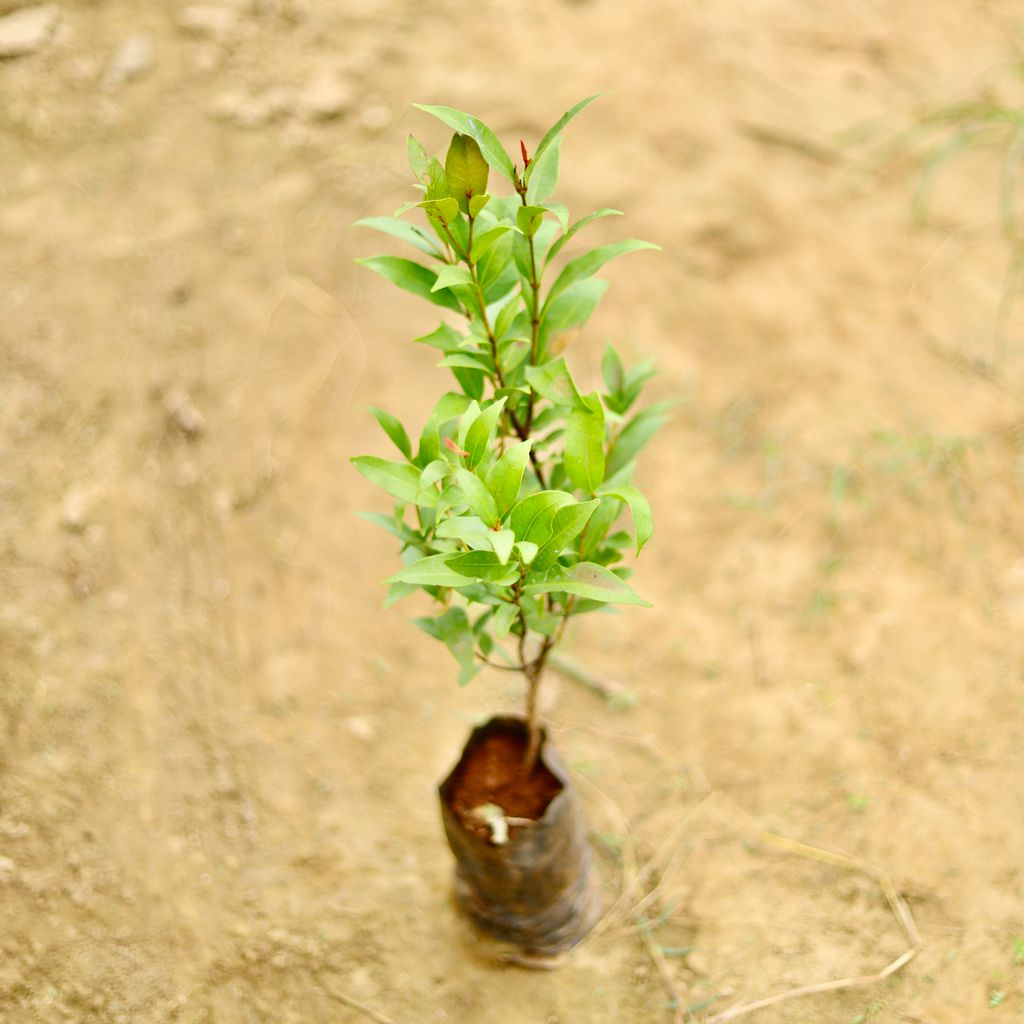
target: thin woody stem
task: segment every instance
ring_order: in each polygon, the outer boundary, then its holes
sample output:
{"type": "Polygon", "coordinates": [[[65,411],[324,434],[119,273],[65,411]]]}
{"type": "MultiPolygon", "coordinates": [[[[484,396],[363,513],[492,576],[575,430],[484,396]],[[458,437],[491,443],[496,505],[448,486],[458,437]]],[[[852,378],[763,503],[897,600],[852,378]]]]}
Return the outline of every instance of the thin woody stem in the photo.
{"type": "MultiPolygon", "coordinates": [[[[547,659],[552,649],[560,642],[572,611],[575,598],[569,597],[562,615],[562,620],[554,635],[545,637],[537,655],[530,663],[523,662],[523,670],[527,683],[527,697],[526,702],[528,742],[523,761],[523,771],[527,776],[533,771],[540,749],[541,735],[538,694],[547,659]]],[[[520,637],[520,660],[523,661],[522,653],[526,637],[520,637]]]]}

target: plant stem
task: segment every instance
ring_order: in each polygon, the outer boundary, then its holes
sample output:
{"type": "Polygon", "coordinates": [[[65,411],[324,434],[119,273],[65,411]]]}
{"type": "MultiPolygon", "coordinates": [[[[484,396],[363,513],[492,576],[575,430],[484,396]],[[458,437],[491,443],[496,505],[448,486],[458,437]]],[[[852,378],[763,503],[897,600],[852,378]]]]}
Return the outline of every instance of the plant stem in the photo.
{"type": "Polygon", "coordinates": [[[575,599],[569,597],[562,615],[562,620],[555,634],[544,638],[539,652],[533,660],[526,662],[522,657],[525,640],[525,621],[523,617],[524,635],[520,639],[520,659],[527,684],[526,711],[528,735],[528,742],[522,765],[524,775],[529,776],[534,769],[540,749],[541,737],[538,694],[544,670],[549,654],[562,638],[570,616],[575,599]]]}
{"type": "Polygon", "coordinates": [[[527,683],[527,698],[526,703],[528,742],[522,765],[522,774],[528,777],[534,769],[540,748],[541,736],[538,709],[538,693],[543,671],[543,663],[539,658],[524,669],[527,683]]]}

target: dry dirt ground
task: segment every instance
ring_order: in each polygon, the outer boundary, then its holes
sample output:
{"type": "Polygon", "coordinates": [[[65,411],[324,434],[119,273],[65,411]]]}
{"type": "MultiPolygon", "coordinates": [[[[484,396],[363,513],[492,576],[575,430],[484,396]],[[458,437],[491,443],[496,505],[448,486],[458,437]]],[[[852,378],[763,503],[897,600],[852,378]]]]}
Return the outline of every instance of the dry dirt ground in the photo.
{"type": "Polygon", "coordinates": [[[586,944],[564,970],[544,975],[501,966],[454,913],[434,789],[474,719],[521,701],[514,677],[483,676],[459,692],[451,659],[408,624],[410,604],[383,611],[378,581],[396,562],[390,539],[355,513],[384,503],[346,460],[387,446],[364,407],[399,409],[417,429],[444,380],[431,351],[410,341],[436,324],[429,310],[351,263],[388,245],[350,222],[395,208],[410,195],[403,142],[410,129],[438,150],[446,133],[409,104],[435,101],[480,113],[511,145],[538,135],[580,96],[605,93],[573,126],[563,151],[563,198],[577,215],[604,204],[628,211],[590,237],[649,237],[665,249],[613,265],[606,305],[569,353],[582,378],[593,377],[605,338],[660,361],[657,396],[681,401],[639,475],[652,494],[658,529],[634,581],[656,607],[586,622],[572,638],[572,656],[631,687],[636,705],[617,711],[575,683],[552,679],[547,699],[559,745],[579,776],[609,901],[628,867],[669,841],[674,858],[646,917],[693,1018],[797,985],[879,970],[906,946],[877,885],[864,875],[759,846],[758,827],[853,853],[887,870],[914,913],[923,939],[919,956],[886,983],[774,1007],[747,1018],[762,1024],[957,1024],[1024,1020],[1023,316],[1001,304],[1009,249],[999,230],[999,147],[962,154],[936,174],[930,222],[915,226],[911,210],[925,139],[898,135],[942,104],[983,99],[1020,105],[1024,12],[1016,2],[737,0],[729,3],[266,1],[242,5],[63,1],[49,39],[0,68],[0,1022],[359,1022],[350,999],[397,1023],[590,1024],[670,1021],[666,990],[631,919],[586,944]]]}

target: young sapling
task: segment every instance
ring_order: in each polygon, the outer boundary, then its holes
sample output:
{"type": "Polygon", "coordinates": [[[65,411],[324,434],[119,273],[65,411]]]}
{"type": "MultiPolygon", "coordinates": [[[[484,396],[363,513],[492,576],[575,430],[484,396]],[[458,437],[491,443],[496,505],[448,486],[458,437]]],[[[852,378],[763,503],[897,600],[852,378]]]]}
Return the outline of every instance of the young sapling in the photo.
{"type": "Polygon", "coordinates": [[[440,309],[441,325],[415,340],[437,349],[454,383],[439,398],[414,447],[401,421],[389,412],[371,410],[400,455],[393,460],[364,454],[352,460],[359,472],[396,499],[392,515],[368,515],[399,539],[403,566],[387,578],[389,604],[421,589],[436,603],[434,613],[414,620],[422,630],[448,647],[459,666],[459,684],[467,684],[484,665],[521,672],[526,682],[525,712],[528,734],[523,768],[532,771],[541,741],[538,694],[546,664],[571,619],[619,604],[646,605],[629,584],[628,551],[639,554],[653,532],[650,502],[632,482],[637,455],[668,417],[665,404],[635,411],[644,383],[655,373],[649,360],[628,370],[614,347],[606,347],[601,365],[604,388],[581,394],[562,351],[590,317],[607,287],[595,274],[614,257],[657,246],[633,239],[605,244],[571,257],[569,247],[591,222],[619,212],[602,208],[573,222],[565,205],[554,200],[564,128],[595,96],[569,109],[531,151],[520,141],[521,163],[515,163],[492,130],[476,118],[445,106],[417,106],[455,130],[443,164],[410,135],[407,154],[421,196],[400,208],[394,217],[370,217],[357,223],[395,237],[417,250],[416,259],[386,255],[369,257],[358,262],[440,309]],[[508,195],[489,192],[491,173],[507,183],[508,195]],[[628,508],[633,529],[618,528],[619,515],[628,508]],[[421,225],[404,217],[419,213],[421,225]]]}

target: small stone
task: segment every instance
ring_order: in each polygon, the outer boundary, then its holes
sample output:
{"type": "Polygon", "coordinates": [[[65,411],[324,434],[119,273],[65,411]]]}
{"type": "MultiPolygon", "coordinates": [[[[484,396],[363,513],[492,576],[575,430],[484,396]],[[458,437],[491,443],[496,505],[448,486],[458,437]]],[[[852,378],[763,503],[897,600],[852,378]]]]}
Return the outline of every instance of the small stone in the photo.
{"type": "Polygon", "coordinates": [[[206,422],[201,412],[197,409],[187,391],[182,388],[173,388],[165,397],[164,406],[169,418],[188,439],[196,439],[204,433],[206,428],[206,422]]]}
{"type": "Polygon", "coordinates": [[[392,113],[389,107],[381,101],[367,104],[360,117],[360,121],[363,127],[371,131],[378,131],[388,126],[392,119],[392,113]]]}
{"type": "Polygon", "coordinates": [[[52,38],[60,20],[60,10],[54,5],[42,5],[18,10],[0,19],[0,58],[9,58],[33,54],[52,38]]]}
{"type": "Polygon", "coordinates": [[[330,72],[323,72],[312,78],[298,98],[298,104],[302,113],[313,119],[327,120],[339,117],[351,109],[355,101],[355,96],[350,86],[335,74],[330,72]]]}
{"type": "Polygon", "coordinates": [[[696,975],[702,977],[708,977],[710,973],[710,966],[707,958],[697,951],[687,953],[686,962],[687,967],[696,975]]]}
{"type": "Polygon", "coordinates": [[[224,93],[215,100],[210,111],[215,118],[231,122],[241,127],[259,127],[269,122],[275,115],[275,111],[273,97],[270,101],[265,97],[254,97],[236,93],[224,93]]]}
{"type": "Polygon", "coordinates": [[[364,718],[356,717],[350,717],[345,719],[345,724],[352,735],[359,739],[367,742],[372,740],[375,736],[376,731],[370,722],[364,718]]]}
{"type": "Polygon", "coordinates": [[[196,36],[223,41],[235,31],[238,25],[239,13],[235,10],[210,4],[193,4],[182,9],[178,17],[178,27],[185,33],[196,36]]]}
{"type": "Polygon", "coordinates": [[[155,48],[152,36],[145,34],[138,34],[130,37],[123,42],[116,52],[106,75],[107,85],[115,86],[142,78],[152,69],[155,61],[155,48]]]}
{"type": "Polygon", "coordinates": [[[65,530],[72,533],[83,533],[87,525],[88,507],[88,496],[82,488],[72,487],[66,493],[62,504],[61,523],[65,530]]]}

